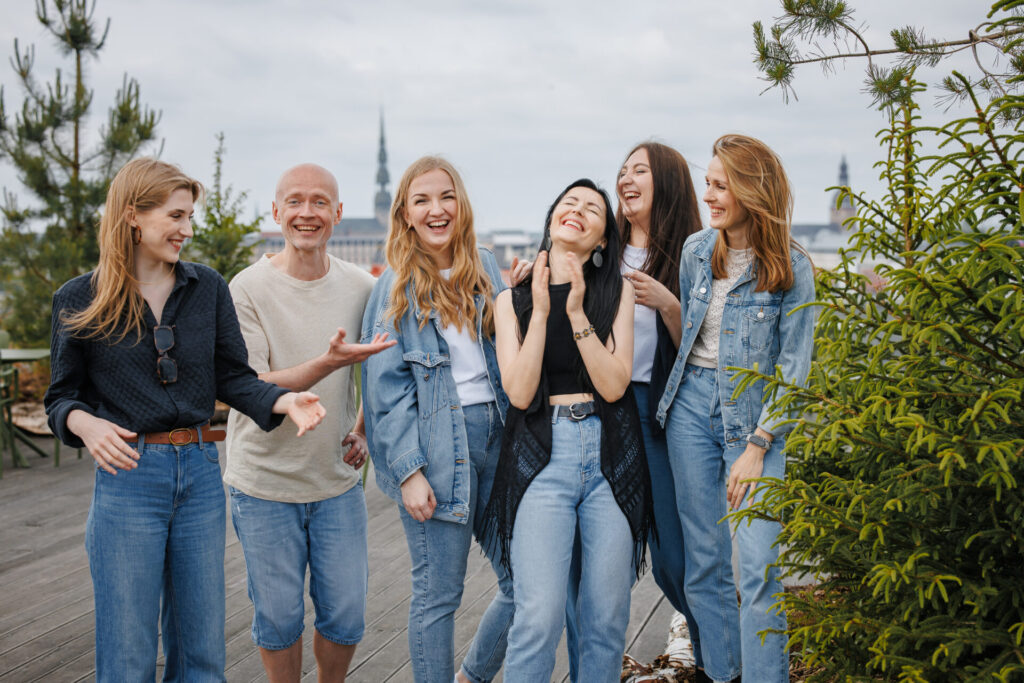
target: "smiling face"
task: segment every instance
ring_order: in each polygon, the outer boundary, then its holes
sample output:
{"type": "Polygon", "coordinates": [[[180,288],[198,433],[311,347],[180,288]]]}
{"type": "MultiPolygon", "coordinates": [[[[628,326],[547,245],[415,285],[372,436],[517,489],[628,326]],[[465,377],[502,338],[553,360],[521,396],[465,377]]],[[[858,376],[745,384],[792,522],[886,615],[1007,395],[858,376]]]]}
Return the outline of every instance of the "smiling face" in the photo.
{"type": "Polygon", "coordinates": [[[639,147],[629,156],[620,171],[617,183],[617,193],[623,215],[627,218],[632,226],[645,230],[649,229],[654,196],[653,182],[648,151],[643,147],[639,147]]]}
{"type": "Polygon", "coordinates": [[[601,193],[586,187],[574,187],[569,189],[554,207],[548,229],[552,244],[576,253],[586,259],[598,244],[604,244],[607,219],[605,203],[601,193]]]}
{"type": "Polygon", "coordinates": [[[173,191],[165,203],[153,209],[134,214],[134,224],[138,226],[141,240],[135,247],[135,259],[154,263],[164,263],[175,264],[179,259],[179,254],[185,240],[193,236],[193,230],[191,224],[194,203],[191,190],[182,188],[173,191]]]}
{"type": "Polygon", "coordinates": [[[279,180],[272,208],[273,220],[280,225],[287,245],[286,249],[295,249],[301,251],[325,251],[334,226],[341,218],[343,206],[339,203],[337,184],[332,174],[321,167],[311,164],[305,164],[288,170],[279,180]]]}
{"type": "Polygon", "coordinates": [[[708,165],[706,179],[706,189],[703,199],[710,209],[710,227],[720,230],[749,229],[750,217],[746,209],[739,204],[732,192],[722,163],[716,155],[708,165]]]}
{"type": "Polygon", "coordinates": [[[456,191],[451,177],[443,169],[435,168],[414,178],[409,185],[408,197],[403,210],[405,221],[414,230],[421,245],[434,260],[439,269],[451,268],[452,264],[452,242],[458,218],[458,205],[456,191]]]}

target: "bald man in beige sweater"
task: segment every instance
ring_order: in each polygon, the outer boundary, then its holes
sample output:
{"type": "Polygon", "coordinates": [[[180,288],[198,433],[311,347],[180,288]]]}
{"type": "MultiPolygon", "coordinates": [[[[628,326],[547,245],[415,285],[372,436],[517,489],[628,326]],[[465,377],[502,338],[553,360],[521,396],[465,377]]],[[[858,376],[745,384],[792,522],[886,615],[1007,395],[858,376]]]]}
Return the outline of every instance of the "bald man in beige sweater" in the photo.
{"type": "Polygon", "coordinates": [[[324,168],[307,163],[285,171],[278,183],[272,208],[273,218],[281,227],[287,245],[280,253],[266,255],[237,275],[229,284],[252,366],[261,378],[292,390],[312,390],[318,394],[329,416],[318,429],[298,441],[292,429],[283,425],[266,435],[246,416],[231,410],[228,423],[226,482],[229,486],[233,522],[245,555],[249,593],[254,605],[252,635],[271,683],[300,681],[304,612],[303,591],[307,568],[310,574],[310,591],[316,613],[313,649],[320,681],[343,681],[357,645],[363,634],[367,583],[366,512],[359,471],[368,454],[351,366],[395,343],[381,336],[364,345],[345,341],[360,339],[362,312],[375,280],[367,271],[327,254],[327,242],[342,213],[336,178],[324,168]]]}

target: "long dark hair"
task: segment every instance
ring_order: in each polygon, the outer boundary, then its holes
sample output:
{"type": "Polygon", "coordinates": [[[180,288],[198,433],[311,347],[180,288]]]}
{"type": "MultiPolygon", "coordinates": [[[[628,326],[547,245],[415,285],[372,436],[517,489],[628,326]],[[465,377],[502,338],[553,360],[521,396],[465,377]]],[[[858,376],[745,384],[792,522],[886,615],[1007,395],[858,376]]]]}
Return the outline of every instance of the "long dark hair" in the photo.
{"type": "MultiPolygon", "coordinates": [[[[591,259],[587,259],[582,266],[586,289],[584,295],[583,310],[603,344],[611,334],[614,347],[612,328],[619,306],[622,289],[622,279],[618,264],[606,255],[620,253],[619,232],[608,194],[589,178],[582,178],[571,183],[562,191],[551,205],[545,219],[543,236],[537,253],[550,250],[550,224],[555,208],[570,190],[581,187],[596,191],[603,199],[606,219],[604,235],[606,242],[604,249],[605,258],[602,268],[595,267],[591,259]]],[[[520,334],[520,342],[525,337],[533,308],[531,284],[532,273],[513,289],[513,296],[520,334]]],[[[576,376],[589,393],[594,393],[593,385],[581,361],[577,361],[576,376]]]]}
{"type": "MultiPolygon", "coordinates": [[[[639,149],[644,149],[648,154],[653,190],[648,240],[648,254],[640,270],[663,284],[678,298],[679,294],[679,263],[683,245],[687,237],[701,230],[699,206],[687,162],[679,152],[671,147],[654,141],[646,141],[638,144],[627,154],[626,160],[639,149]]],[[[620,261],[631,236],[632,226],[624,214],[620,200],[616,217],[622,236],[621,245],[618,252],[620,261]]]]}

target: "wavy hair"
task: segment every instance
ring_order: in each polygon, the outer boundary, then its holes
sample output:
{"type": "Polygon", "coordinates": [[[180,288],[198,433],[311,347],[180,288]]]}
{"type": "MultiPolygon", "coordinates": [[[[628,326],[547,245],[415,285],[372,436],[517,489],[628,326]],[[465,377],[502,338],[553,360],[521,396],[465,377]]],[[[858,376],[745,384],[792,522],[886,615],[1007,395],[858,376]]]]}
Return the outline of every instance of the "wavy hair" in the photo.
{"type": "MultiPolygon", "coordinates": [[[[790,248],[802,249],[791,239],[791,224],[794,201],[788,177],[778,155],[760,140],[745,135],[729,134],[721,137],[713,144],[712,153],[721,161],[728,183],[729,189],[740,206],[746,210],[750,217],[749,243],[752,249],[757,270],[758,283],[755,291],[775,292],[790,289],[794,279],[790,258],[790,248]]],[[[719,279],[727,277],[727,246],[723,238],[715,242],[712,257],[713,278],[719,279]]]]}
{"type": "Polygon", "coordinates": [[[460,331],[467,325],[472,338],[476,340],[476,318],[480,314],[483,333],[489,337],[494,335],[493,305],[492,301],[496,285],[490,281],[479,256],[473,224],[473,213],[463,181],[449,161],[436,156],[425,156],[414,162],[405,171],[398,185],[390,213],[390,225],[385,247],[387,263],[396,274],[388,315],[394,317],[395,327],[413,304],[420,313],[419,328],[427,324],[430,310],[436,310],[443,325],[455,325],[460,331]],[[411,184],[419,176],[436,169],[444,171],[452,181],[456,194],[457,214],[449,246],[452,252],[452,267],[450,276],[446,281],[434,260],[421,244],[414,229],[404,217],[411,184]],[[468,294],[484,294],[484,309],[478,312],[473,297],[468,294]],[[409,300],[407,289],[411,286],[413,302],[409,300]]]}
{"type": "Polygon", "coordinates": [[[144,303],[134,271],[134,245],[132,237],[132,220],[134,215],[155,209],[166,203],[173,192],[179,189],[187,189],[195,202],[202,196],[203,188],[199,181],[188,176],[175,165],[144,156],[128,162],[116,174],[109,187],[98,233],[99,262],[91,277],[93,299],[86,309],[63,315],[62,322],[73,335],[83,338],[98,338],[117,343],[133,330],[140,340],[143,333],[144,303]]]}
{"type": "MultiPolygon", "coordinates": [[[[648,252],[641,271],[657,280],[671,291],[675,297],[679,299],[679,261],[685,239],[702,228],[699,206],[688,164],[682,154],[673,148],[651,140],[638,143],[626,156],[627,161],[637,150],[644,149],[648,155],[653,191],[650,222],[648,229],[648,252]]],[[[620,230],[622,241],[618,254],[621,263],[624,250],[630,239],[633,226],[625,216],[621,200],[615,215],[620,230]]]]}
{"type": "MultiPolygon", "coordinates": [[[[610,335],[614,344],[613,324],[618,310],[622,291],[622,278],[618,264],[606,259],[602,268],[595,267],[588,258],[583,264],[583,273],[585,286],[583,310],[602,343],[606,343],[610,335]]],[[[545,218],[544,231],[538,253],[550,250],[550,225],[555,209],[569,191],[577,187],[583,187],[597,192],[603,198],[606,220],[604,234],[605,241],[604,254],[620,254],[618,229],[608,194],[590,179],[584,178],[575,181],[567,186],[552,203],[545,218]]],[[[533,309],[532,296],[532,271],[516,288],[516,298],[525,302],[517,312],[520,341],[525,337],[533,309]]],[[[594,388],[581,358],[577,358],[574,369],[578,380],[588,393],[594,393],[594,388]]]]}

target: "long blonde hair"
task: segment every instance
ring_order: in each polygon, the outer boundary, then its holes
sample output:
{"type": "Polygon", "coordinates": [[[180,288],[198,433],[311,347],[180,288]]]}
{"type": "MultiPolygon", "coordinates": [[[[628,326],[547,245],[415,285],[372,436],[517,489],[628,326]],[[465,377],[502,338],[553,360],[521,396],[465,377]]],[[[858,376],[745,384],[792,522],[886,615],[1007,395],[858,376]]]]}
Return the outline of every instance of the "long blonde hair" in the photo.
{"type": "Polygon", "coordinates": [[[190,190],[194,202],[202,195],[202,185],[175,166],[146,156],[129,161],[118,172],[110,184],[98,234],[100,256],[98,265],[90,279],[94,297],[88,307],[80,311],[66,313],[61,320],[74,335],[84,338],[99,338],[118,343],[132,330],[141,338],[143,330],[144,302],[138,288],[139,282],[134,274],[133,215],[161,207],[177,189],[190,190]]]}
{"type": "Polygon", "coordinates": [[[467,325],[472,338],[476,338],[476,309],[473,294],[483,294],[482,329],[486,336],[493,336],[494,330],[492,298],[494,287],[485,271],[477,249],[472,210],[460,175],[447,160],[434,156],[425,156],[416,161],[406,169],[398,185],[390,213],[390,226],[385,249],[388,264],[396,274],[388,315],[393,316],[396,328],[411,304],[406,291],[411,282],[414,302],[420,314],[420,330],[426,325],[430,310],[436,310],[443,325],[455,325],[460,331],[467,325]],[[421,175],[440,168],[449,176],[455,189],[457,213],[450,243],[452,254],[451,276],[446,280],[433,259],[423,247],[414,229],[404,217],[411,183],[421,175]]]}
{"type": "MultiPolygon", "coordinates": [[[[712,153],[721,161],[731,192],[739,205],[749,213],[751,224],[747,239],[752,249],[757,269],[758,284],[755,291],[775,292],[790,289],[794,278],[790,258],[791,247],[800,248],[792,242],[791,229],[793,198],[789,179],[777,154],[761,141],[745,135],[729,134],[721,137],[714,143],[712,153]]],[[[715,242],[712,258],[713,278],[720,279],[727,277],[727,246],[723,238],[715,242]]]]}

